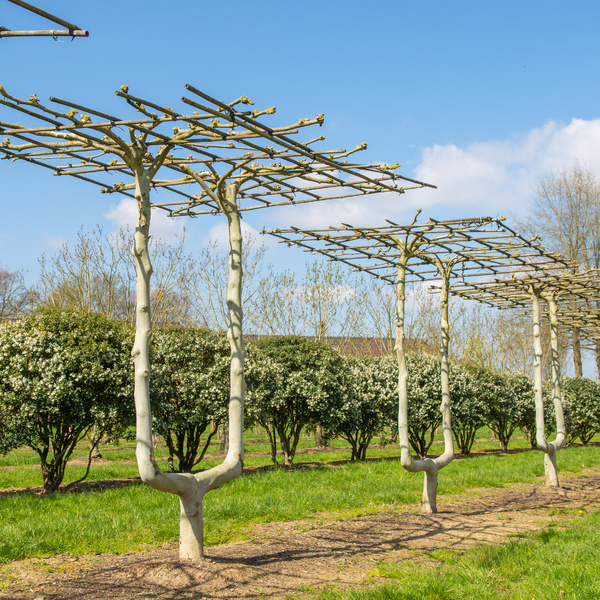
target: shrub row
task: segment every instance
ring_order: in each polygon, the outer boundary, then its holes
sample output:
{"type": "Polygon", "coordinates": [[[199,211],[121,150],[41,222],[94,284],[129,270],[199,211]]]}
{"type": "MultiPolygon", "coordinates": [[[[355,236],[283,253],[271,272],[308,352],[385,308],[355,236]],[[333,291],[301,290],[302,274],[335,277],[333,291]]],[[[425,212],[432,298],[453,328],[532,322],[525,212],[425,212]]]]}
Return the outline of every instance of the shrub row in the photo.
{"type": "MultiPolygon", "coordinates": [[[[78,442],[95,427],[95,437],[119,435],[134,422],[132,395],[131,330],[98,315],[46,309],[24,319],[0,326],[0,453],[25,444],[39,453],[46,490],[51,491],[61,485],[65,464],[78,442]]],[[[398,372],[395,356],[378,359],[346,359],[328,345],[298,336],[269,337],[249,345],[246,364],[246,425],[261,424],[270,439],[272,460],[276,462],[279,443],[287,466],[292,463],[302,431],[319,428],[326,436],[346,439],[351,446],[351,460],[363,460],[374,437],[396,429],[398,372]]],[[[199,329],[172,327],[155,329],[151,345],[152,375],[151,384],[154,428],[168,446],[170,470],[190,471],[201,461],[212,439],[227,419],[230,351],[225,334],[199,329]]],[[[523,430],[535,446],[535,416],[532,381],[526,376],[457,365],[451,366],[452,427],[461,453],[470,453],[478,428],[488,424],[504,451],[517,428],[523,430]]],[[[408,355],[409,438],[414,453],[426,457],[441,421],[440,360],[425,354],[408,355]]],[[[564,380],[564,405],[570,442],[578,438],[585,444],[600,430],[600,387],[598,382],[578,377],[564,380]]],[[[554,422],[553,409],[547,400],[546,430],[551,431],[554,422]]]]}

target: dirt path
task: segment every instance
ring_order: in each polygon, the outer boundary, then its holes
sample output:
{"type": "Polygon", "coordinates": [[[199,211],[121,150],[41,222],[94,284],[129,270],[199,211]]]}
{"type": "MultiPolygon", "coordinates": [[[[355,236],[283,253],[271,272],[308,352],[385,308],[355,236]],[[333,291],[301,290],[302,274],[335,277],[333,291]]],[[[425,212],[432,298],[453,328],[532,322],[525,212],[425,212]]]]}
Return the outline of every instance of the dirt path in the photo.
{"type": "Polygon", "coordinates": [[[563,487],[556,491],[537,486],[516,486],[508,490],[483,490],[478,494],[440,498],[441,513],[431,516],[419,514],[414,506],[342,521],[319,515],[311,520],[255,526],[253,541],[238,542],[207,549],[208,561],[184,564],[177,561],[177,547],[173,545],[129,555],[89,555],[78,557],[58,556],[42,560],[30,559],[11,563],[2,568],[0,579],[5,585],[11,577],[10,587],[0,588],[0,599],[13,600],[127,600],[138,598],[153,598],[163,600],[211,598],[280,599],[309,595],[329,584],[344,589],[364,583],[380,561],[432,560],[426,556],[434,549],[464,549],[475,544],[503,542],[510,534],[535,531],[550,524],[575,519],[600,507],[600,470],[594,470],[581,477],[563,478],[563,487]]]}

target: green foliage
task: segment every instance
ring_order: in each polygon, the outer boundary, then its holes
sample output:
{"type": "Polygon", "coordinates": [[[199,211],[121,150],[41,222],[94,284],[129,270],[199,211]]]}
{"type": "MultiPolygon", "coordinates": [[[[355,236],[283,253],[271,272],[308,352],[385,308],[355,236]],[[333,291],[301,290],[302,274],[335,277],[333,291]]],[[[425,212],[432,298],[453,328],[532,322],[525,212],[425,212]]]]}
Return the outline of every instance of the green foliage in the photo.
{"type": "Polygon", "coordinates": [[[6,323],[0,327],[0,424],[2,452],[21,445],[27,445],[37,452],[41,461],[44,489],[48,492],[56,490],[62,482],[66,464],[78,441],[94,426],[99,436],[113,433],[132,419],[132,387],[133,371],[130,358],[132,339],[131,332],[122,325],[97,314],[53,309],[43,309],[14,323],[6,323]]]}
{"type": "Polygon", "coordinates": [[[398,410],[397,364],[394,358],[385,358],[379,359],[348,359],[352,384],[344,398],[338,413],[338,419],[333,434],[346,440],[351,444],[352,450],[351,460],[365,460],[368,447],[373,437],[396,419],[398,410]]]}
{"type": "Polygon", "coordinates": [[[565,412],[565,421],[569,442],[579,438],[583,444],[587,444],[595,434],[600,433],[600,382],[582,377],[565,378],[562,382],[563,401],[565,412]]]}
{"type": "Polygon", "coordinates": [[[503,544],[479,545],[464,552],[452,551],[436,552],[428,568],[423,568],[423,561],[406,561],[402,563],[380,563],[375,574],[388,579],[389,583],[342,593],[326,592],[319,595],[320,600],[492,600],[500,598],[515,600],[525,599],[552,600],[559,598],[570,600],[596,600],[599,590],[597,574],[600,570],[600,556],[596,549],[600,541],[600,515],[596,513],[581,518],[562,529],[549,528],[503,544]]]}
{"type": "Polygon", "coordinates": [[[471,367],[470,371],[479,396],[486,408],[486,420],[490,428],[498,438],[502,451],[506,452],[511,437],[517,429],[529,427],[532,417],[535,424],[535,409],[532,380],[525,375],[509,372],[499,373],[489,369],[471,367]]]}
{"type": "MultiPolygon", "coordinates": [[[[397,451],[390,448],[387,460],[349,463],[310,469],[277,469],[248,473],[206,496],[204,503],[207,546],[248,538],[249,530],[253,523],[318,518],[348,518],[381,511],[389,511],[391,506],[413,506],[423,484],[421,479],[401,469],[397,460],[388,460],[397,451]]],[[[136,483],[124,487],[78,493],[58,493],[49,495],[7,494],[0,502],[0,562],[33,556],[63,553],[87,554],[131,551],[143,547],[159,547],[162,543],[178,541],[179,499],[136,483]]],[[[512,454],[478,455],[474,458],[453,461],[452,477],[446,478],[439,490],[440,502],[448,494],[473,495],[472,489],[507,486],[518,482],[538,486],[545,470],[538,452],[521,452],[512,454]]],[[[600,446],[569,446],[559,454],[560,472],[581,472],[583,464],[594,467],[600,461],[600,446]]],[[[136,463],[115,465],[94,465],[92,479],[132,477],[136,463]]],[[[1,487],[10,487],[9,477],[18,477],[21,469],[0,469],[7,479],[1,487]]],[[[593,542],[589,547],[595,551],[599,542],[593,542]]],[[[332,459],[331,453],[322,453],[323,458],[332,459]]],[[[15,485],[28,485],[16,479],[15,485]]],[[[316,455],[310,455],[309,460],[314,461],[316,455]]]]}
{"type": "Polygon", "coordinates": [[[461,454],[470,454],[477,430],[485,424],[487,408],[477,385],[478,380],[473,372],[474,368],[464,367],[460,365],[451,365],[450,372],[450,390],[453,434],[461,454]]]}
{"type": "Polygon", "coordinates": [[[193,328],[175,327],[154,329],[150,348],[152,369],[151,395],[154,429],[164,439],[169,450],[169,469],[175,471],[175,458],[178,462],[177,472],[189,472],[202,460],[211,441],[219,426],[227,419],[229,399],[229,387],[230,349],[225,333],[193,328]],[[208,435],[201,438],[208,428],[208,435]],[[199,452],[201,441],[203,446],[199,452]]]}
{"type": "Polygon", "coordinates": [[[246,399],[249,420],[257,422],[267,430],[271,445],[272,460],[276,465],[277,437],[280,441],[286,466],[292,463],[303,427],[320,424],[325,431],[335,430],[339,409],[347,393],[348,378],[344,359],[338,352],[326,344],[298,336],[281,336],[264,339],[249,345],[246,372],[248,391],[246,399]]]}
{"type": "Polygon", "coordinates": [[[140,483],[134,483],[128,486],[84,494],[54,494],[46,496],[10,496],[2,500],[2,520],[0,540],[0,563],[28,556],[42,556],[63,553],[84,554],[93,548],[95,552],[130,552],[147,548],[149,542],[177,539],[179,506],[174,502],[165,502],[165,495],[140,483]]]}
{"type": "Polygon", "coordinates": [[[439,359],[427,354],[408,354],[407,358],[408,380],[407,392],[408,398],[408,425],[409,443],[419,458],[425,458],[434,440],[436,429],[442,424],[442,416],[440,411],[441,399],[441,369],[439,359]]]}

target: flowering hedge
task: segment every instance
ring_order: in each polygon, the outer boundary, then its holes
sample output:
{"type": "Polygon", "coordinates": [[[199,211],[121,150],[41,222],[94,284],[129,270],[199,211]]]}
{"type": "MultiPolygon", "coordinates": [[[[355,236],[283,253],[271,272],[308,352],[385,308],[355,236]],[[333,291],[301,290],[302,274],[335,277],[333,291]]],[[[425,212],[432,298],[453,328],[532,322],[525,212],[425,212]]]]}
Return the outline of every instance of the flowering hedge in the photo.
{"type": "MultiPolygon", "coordinates": [[[[78,441],[94,426],[101,435],[121,431],[133,421],[131,345],[132,333],[126,327],[98,315],[45,309],[17,322],[0,325],[0,454],[22,445],[29,445],[40,455],[45,489],[52,492],[62,483],[65,465],[78,441]]],[[[352,448],[351,460],[364,460],[372,438],[388,428],[397,428],[398,372],[395,355],[376,359],[348,359],[326,344],[298,336],[271,337],[249,345],[246,367],[247,385],[246,424],[260,423],[269,435],[274,463],[280,442],[286,465],[292,463],[302,430],[320,425],[325,433],[346,439],[352,448]]],[[[151,388],[155,431],[164,438],[170,452],[169,468],[188,472],[201,460],[218,426],[226,421],[229,390],[229,347],[224,334],[199,329],[159,328],[153,332],[151,388]]],[[[515,430],[522,429],[535,445],[535,412],[532,380],[526,376],[452,364],[450,376],[453,432],[461,453],[470,452],[477,431],[484,423],[491,427],[505,451],[515,430]]],[[[413,450],[420,458],[428,454],[441,420],[441,394],[439,358],[423,354],[409,354],[408,362],[409,438],[413,450]]],[[[565,415],[569,439],[587,442],[600,431],[600,383],[584,378],[568,378],[563,381],[565,415]]],[[[554,428],[553,408],[546,393],[546,432],[554,428]]]]}
{"type": "Polygon", "coordinates": [[[397,376],[396,360],[362,359],[348,359],[350,370],[351,385],[347,386],[347,391],[337,412],[337,422],[330,434],[345,439],[351,446],[351,460],[365,460],[368,447],[373,437],[381,432],[397,419],[398,407],[397,376]]]}
{"type": "Polygon", "coordinates": [[[262,339],[249,346],[246,368],[247,391],[246,400],[248,423],[257,422],[267,430],[271,445],[272,460],[276,463],[277,437],[280,442],[286,466],[292,463],[303,427],[321,425],[326,432],[335,429],[340,415],[339,411],[349,384],[348,369],[342,355],[326,344],[299,336],[281,336],[262,339]]]}
{"type": "Polygon", "coordinates": [[[581,377],[571,377],[564,380],[562,384],[566,425],[569,442],[579,438],[583,444],[587,444],[595,434],[600,433],[600,382],[581,377]]]}
{"type": "Polygon", "coordinates": [[[164,439],[169,451],[169,471],[188,472],[201,461],[219,426],[226,421],[228,413],[230,349],[225,332],[213,332],[206,329],[177,327],[154,328],[150,346],[152,370],[151,381],[151,395],[154,430],[164,439]],[[208,436],[202,437],[208,428],[208,436]]]}
{"type": "Polygon", "coordinates": [[[66,464],[77,444],[93,426],[98,438],[130,423],[133,417],[133,372],[130,354],[132,335],[129,329],[100,315],[66,310],[44,309],[15,322],[3,324],[0,329],[0,451],[5,452],[12,448],[27,445],[37,452],[41,463],[45,492],[55,491],[62,483],[66,464]]]}
{"type": "Polygon", "coordinates": [[[472,368],[455,365],[451,365],[450,374],[450,389],[452,419],[451,420],[453,433],[455,441],[461,454],[470,454],[477,430],[486,424],[488,416],[487,406],[478,384],[479,380],[472,368]]]}

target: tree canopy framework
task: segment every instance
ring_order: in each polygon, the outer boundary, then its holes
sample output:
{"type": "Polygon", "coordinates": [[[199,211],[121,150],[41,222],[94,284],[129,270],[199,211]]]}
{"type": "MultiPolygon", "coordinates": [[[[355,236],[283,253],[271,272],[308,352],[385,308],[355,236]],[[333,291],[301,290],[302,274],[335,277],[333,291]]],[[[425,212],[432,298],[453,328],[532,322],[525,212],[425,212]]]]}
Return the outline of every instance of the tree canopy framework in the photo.
{"type": "Polygon", "coordinates": [[[51,106],[43,106],[35,94],[27,100],[16,99],[0,87],[0,104],[17,110],[43,125],[35,127],[0,121],[0,133],[8,136],[0,146],[5,158],[18,158],[53,170],[56,176],[68,175],[100,186],[103,192],[135,197],[135,169],[125,156],[124,143],[115,132],[121,127],[128,129],[131,140],[139,149],[137,158],[143,167],[163,169],[152,176],[151,189],[172,191],[169,200],[151,202],[152,207],[164,210],[171,216],[193,216],[222,212],[211,192],[228,180],[237,180],[239,187],[237,194],[239,211],[388,192],[403,193],[408,189],[435,186],[396,174],[397,165],[360,164],[347,161],[352,154],[367,148],[363,142],[351,150],[314,150],[316,143],[325,139],[321,135],[302,144],[291,137],[304,128],[324,123],[323,114],[311,119],[301,119],[289,126],[267,127],[257,117],[275,114],[275,108],[260,110],[239,110],[236,106],[254,104],[244,96],[227,105],[190,86],[186,85],[194,97],[181,100],[195,111],[184,114],[130,94],[126,85],[115,93],[137,111],[138,119],[124,119],[56,98],[50,98],[52,104],[70,108],[69,112],[61,112],[51,106]]]}
{"type": "Polygon", "coordinates": [[[566,431],[562,405],[558,335],[558,325],[578,328],[582,337],[598,337],[600,329],[600,313],[594,306],[600,297],[600,279],[596,270],[578,274],[572,266],[569,270],[552,269],[535,275],[525,272],[514,272],[510,278],[496,278],[493,282],[461,283],[453,288],[453,293],[463,298],[473,299],[500,308],[517,308],[531,312],[533,325],[535,401],[536,405],[536,442],[545,455],[546,485],[559,486],[556,459],[556,454],[566,443],[566,431]],[[541,365],[543,354],[541,339],[541,325],[543,313],[550,322],[553,390],[553,401],[555,409],[557,436],[554,442],[546,440],[545,429],[541,365]]]}
{"type": "Polygon", "coordinates": [[[0,39],[6,37],[26,37],[49,36],[55,39],[59,37],[89,37],[89,32],[65,20],[22,0],[6,0],[57,24],[67,28],[66,30],[24,30],[16,31],[0,26],[0,39]]]}
{"type": "Polygon", "coordinates": [[[441,221],[431,220],[421,224],[399,225],[390,221],[384,227],[354,227],[350,225],[325,230],[279,229],[268,232],[283,242],[346,264],[355,269],[396,285],[396,346],[399,374],[399,415],[398,419],[401,465],[410,472],[425,471],[423,509],[427,512],[437,512],[436,500],[438,471],[454,459],[454,446],[452,434],[449,383],[449,350],[450,330],[448,306],[449,292],[453,281],[465,282],[519,270],[532,275],[567,265],[557,255],[549,253],[535,240],[527,240],[503,224],[502,219],[482,218],[441,221]],[[441,278],[441,405],[444,453],[434,459],[412,460],[408,436],[407,369],[404,350],[405,285],[407,281],[422,282],[441,278]]]}
{"type": "Polygon", "coordinates": [[[352,154],[367,147],[363,143],[350,150],[313,150],[313,146],[324,139],[322,135],[302,144],[292,137],[307,127],[324,123],[322,115],[286,126],[268,127],[257,118],[275,113],[275,109],[244,110],[254,102],[243,96],[226,105],[189,85],[185,86],[193,97],[182,97],[183,103],[193,109],[185,114],[129,94],[127,85],[116,92],[136,112],[136,119],[123,119],[70,102],[51,97],[52,106],[42,105],[36,95],[22,101],[0,88],[0,106],[20,112],[28,124],[0,121],[0,131],[7,136],[0,146],[5,158],[23,160],[51,169],[58,176],[66,175],[98,185],[102,191],[136,198],[138,211],[133,246],[137,275],[136,334],[134,348],[136,420],[138,466],[142,480],[157,489],[179,495],[181,507],[180,532],[180,556],[185,559],[203,557],[202,503],[205,494],[241,474],[243,463],[244,346],[242,332],[242,242],[240,218],[241,211],[386,192],[402,193],[406,190],[429,185],[394,174],[398,165],[363,165],[347,161],[352,154]],[[229,421],[229,449],[223,464],[195,474],[164,473],[157,464],[153,452],[149,394],[149,342],[151,331],[150,281],[152,266],[148,250],[151,208],[163,209],[172,217],[224,213],[229,227],[228,337],[231,349],[229,421]],[[160,201],[151,202],[151,189],[162,195],[160,201]],[[55,107],[70,109],[63,113],[55,107]]]}
{"type": "Polygon", "coordinates": [[[567,271],[546,272],[535,278],[518,273],[509,278],[497,278],[492,281],[459,284],[452,289],[453,293],[464,298],[475,300],[499,309],[511,308],[530,313],[532,309],[531,285],[539,290],[539,303],[541,318],[550,322],[553,308],[546,300],[550,294],[556,301],[555,315],[561,327],[568,329],[578,328],[581,339],[596,340],[600,338],[600,309],[597,305],[600,301],[600,272],[594,269],[578,273],[572,269],[567,271]]]}
{"type": "Polygon", "coordinates": [[[532,301],[530,290],[532,285],[544,292],[540,297],[540,309],[543,317],[549,319],[550,307],[545,298],[551,293],[557,301],[556,315],[561,325],[569,328],[576,327],[581,329],[582,338],[596,339],[600,333],[600,310],[593,304],[600,299],[600,274],[596,269],[578,273],[557,269],[540,273],[534,277],[522,272],[517,272],[508,277],[498,277],[491,281],[479,282],[458,282],[451,291],[458,296],[480,302],[499,309],[512,308],[527,312],[531,311],[532,301]]]}
{"type": "Polygon", "coordinates": [[[467,281],[513,272],[542,273],[549,268],[564,268],[567,264],[557,254],[549,252],[535,239],[528,240],[518,234],[504,223],[502,218],[478,217],[479,218],[438,221],[433,219],[421,224],[400,225],[388,220],[388,225],[381,227],[354,227],[346,224],[339,228],[317,229],[278,229],[265,232],[278,238],[289,245],[297,245],[308,251],[326,256],[330,260],[342,262],[357,270],[376,277],[391,284],[396,284],[398,263],[406,249],[412,243],[415,250],[410,257],[410,263],[406,265],[406,282],[424,282],[442,279],[442,275],[433,262],[435,258],[445,263],[453,261],[461,266],[452,270],[449,276],[452,280],[467,281]]]}
{"type": "Polygon", "coordinates": [[[453,293],[464,298],[475,300],[499,309],[511,308],[530,313],[532,308],[531,286],[539,290],[538,298],[541,318],[551,322],[553,309],[559,324],[566,329],[577,328],[581,339],[595,340],[600,339],[600,309],[597,305],[600,301],[600,272],[594,269],[578,273],[574,269],[545,272],[534,278],[523,273],[516,273],[511,278],[504,277],[484,282],[460,283],[453,288],[453,293]],[[555,310],[547,300],[549,294],[556,300],[555,310]]]}

